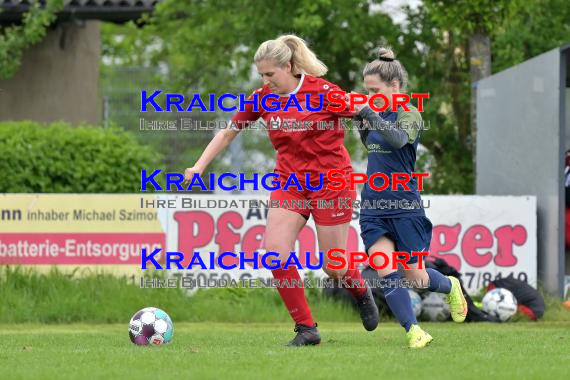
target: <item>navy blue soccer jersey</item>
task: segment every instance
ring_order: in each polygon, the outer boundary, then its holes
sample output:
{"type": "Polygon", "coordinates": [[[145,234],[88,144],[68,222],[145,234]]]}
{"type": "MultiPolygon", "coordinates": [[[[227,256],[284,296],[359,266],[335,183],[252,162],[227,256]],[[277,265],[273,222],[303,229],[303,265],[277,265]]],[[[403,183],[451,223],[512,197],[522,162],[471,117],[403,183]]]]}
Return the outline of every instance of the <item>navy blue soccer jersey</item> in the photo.
{"type": "MultiPolygon", "coordinates": [[[[401,184],[397,184],[397,190],[392,190],[392,173],[406,173],[411,176],[415,169],[415,163],[421,128],[421,116],[417,109],[408,103],[409,111],[404,111],[400,106],[397,112],[393,112],[389,109],[378,114],[386,122],[401,122],[398,126],[408,133],[408,142],[401,148],[395,148],[386,141],[379,130],[370,129],[364,141],[368,152],[367,178],[376,173],[384,173],[390,180],[390,185],[384,190],[380,191],[374,190],[366,183],[361,195],[360,213],[364,216],[372,216],[396,218],[414,216],[425,216],[425,212],[421,207],[421,199],[416,179],[412,178],[407,184],[410,190],[405,190],[401,184]]],[[[380,178],[374,178],[374,185],[380,187],[384,185],[384,180],[380,178]]]]}

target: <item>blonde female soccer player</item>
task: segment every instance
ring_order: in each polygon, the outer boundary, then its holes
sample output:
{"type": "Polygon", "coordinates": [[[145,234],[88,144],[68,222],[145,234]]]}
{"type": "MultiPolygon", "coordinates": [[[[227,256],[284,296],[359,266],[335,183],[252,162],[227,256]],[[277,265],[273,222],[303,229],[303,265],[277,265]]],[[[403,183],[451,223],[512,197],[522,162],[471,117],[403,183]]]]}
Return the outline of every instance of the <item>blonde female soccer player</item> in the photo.
{"type": "MultiPolygon", "coordinates": [[[[348,190],[334,191],[326,189],[327,182],[325,173],[322,190],[314,191],[306,190],[305,174],[309,173],[313,187],[318,185],[318,175],[332,169],[341,169],[345,171],[347,181],[352,168],[349,156],[344,146],[344,131],[339,125],[339,119],[353,113],[327,111],[327,93],[339,87],[321,78],[328,69],[306,45],[302,39],[293,35],[287,35],[261,43],[254,57],[254,62],[264,83],[263,87],[255,90],[248,100],[254,99],[257,93],[257,111],[253,104],[246,104],[245,110],[236,114],[232,120],[242,128],[248,121],[252,122],[261,118],[268,123],[277,120],[290,123],[296,121],[312,122],[312,128],[303,130],[268,129],[269,137],[277,153],[275,171],[283,181],[294,171],[304,190],[291,187],[288,191],[278,190],[272,192],[270,199],[293,201],[314,200],[313,205],[319,200],[333,200],[336,206],[338,198],[356,199],[356,192],[348,190]],[[278,104],[279,111],[271,112],[264,109],[261,104],[263,96],[276,93],[280,98],[271,101],[278,104]],[[286,103],[294,93],[304,111],[292,107],[284,110],[286,103]],[[310,105],[314,108],[318,106],[319,96],[323,98],[321,110],[316,112],[306,111],[306,95],[310,95],[310,105]],[[318,122],[334,122],[334,129],[322,130],[317,129],[318,122]]],[[[353,213],[345,208],[320,209],[313,206],[313,209],[292,207],[288,208],[270,208],[264,238],[266,251],[278,252],[283,263],[294,248],[295,240],[311,214],[315,220],[319,250],[325,252],[333,248],[346,247],[349,224],[353,213]]],[[[295,346],[320,344],[320,335],[310,310],[302,287],[279,287],[278,291],[295,323],[296,336],[288,344],[295,346]]],[[[346,268],[336,271],[325,268],[328,261],[324,254],[322,267],[328,275],[334,278],[347,278],[348,289],[357,301],[364,327],[370,331],[375,329],[379,321],[378,311],[369,288],[350,285],[363,279],[358,271],[346,268]]],[[[214,137],[194,166],[185,170],[185,179],[188,183],[196,173],[201,174],[212,160],[233,141],[241,130],[223,130],[214,137]]],[[[301,279],[296,267],[272,269],[274,278],[281,280],[301,279]]]]}

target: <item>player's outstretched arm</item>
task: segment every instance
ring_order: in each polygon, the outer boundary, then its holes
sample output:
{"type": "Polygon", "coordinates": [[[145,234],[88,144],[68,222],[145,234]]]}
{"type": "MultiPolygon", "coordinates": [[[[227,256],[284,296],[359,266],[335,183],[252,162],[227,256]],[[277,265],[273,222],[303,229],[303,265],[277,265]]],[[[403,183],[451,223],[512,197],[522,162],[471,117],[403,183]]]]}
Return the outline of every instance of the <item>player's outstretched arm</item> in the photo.
{"type": "MultiPolygon", "coordinates": [[[[395,148],[398,149],[402,148],[408,141],[410,137],[406,131],[397,128],[393,126],[389,126],[389,128],[383,129],[379,129],[379,131],[383,136],[386,141],[395,148]]],[[[373,126],[378,125],[384,120],[379,116],[377,112],[373,111],[370,107],[366,106],[360,110],[358,115],[362,118],[368,120],[373,126]]]]}
{"type": "Polygon", "coordinates": [[[201,175],[206,168],[217,156],[221,152],[233,141],[240,131],[238,130],[225,129],[216,135],[211,141],[193,167],[185,169],[184,175],[185,179],[184,183],[189,184],[194,174],[197,173],[201,175]]]}

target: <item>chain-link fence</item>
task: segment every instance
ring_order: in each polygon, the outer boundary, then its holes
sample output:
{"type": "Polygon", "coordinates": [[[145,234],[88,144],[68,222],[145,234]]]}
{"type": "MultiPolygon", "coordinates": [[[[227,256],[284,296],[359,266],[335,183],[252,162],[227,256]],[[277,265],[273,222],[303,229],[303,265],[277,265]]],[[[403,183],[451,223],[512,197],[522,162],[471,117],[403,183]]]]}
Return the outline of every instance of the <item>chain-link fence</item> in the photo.
{"type": "MultiPolygon", "coordinates": [[[[116,126],[136,135],[142,142],[151,146],[163,157],[163,170],[168,171],[181,172],[187,167],[193,164],[199,155],[214,135],[213,131],[201,130],[181,130],[181,119],[203,120],[203,125],[208,120],[213,120],[215,115],[198,112],[156,112],[151,106],[149,112],[141,112],[141,91],[145,90],[150,94],[157,90],[162,90],[166,92],[161,85],[160,78],[154,70],[140,67],[107,67],[102,68],[101,77],[101,87],[103,118],[103,125],[107,127],[116,126]],[[169,125],[175,129],[165,130],[169,125]]],[[[159,98],[164,102],[164,96],[157,98],[157,103],[165,109],[159,98]]]]}

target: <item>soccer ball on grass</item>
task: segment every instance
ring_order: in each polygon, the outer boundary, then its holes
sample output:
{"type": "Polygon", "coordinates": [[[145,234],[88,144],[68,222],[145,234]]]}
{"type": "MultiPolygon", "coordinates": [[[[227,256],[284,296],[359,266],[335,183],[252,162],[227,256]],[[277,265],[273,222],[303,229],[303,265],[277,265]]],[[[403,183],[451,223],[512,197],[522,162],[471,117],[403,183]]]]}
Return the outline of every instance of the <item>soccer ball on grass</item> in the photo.
{"type": "Polygon", "coordinates": [[[504,288],[495,288],[484,295],[482,302],[484,311],[499,319],[499,320],[503,322],[507,321],[516,314],[518,303],[512,292],[504,288]]]}
{"type": "Polygon", "coordinates": [[[173,337],[173,324],[171,319],[166,312],[160,309],[152,307],[147,307],[134,314],[129,323],[129,335],[132,342],[137,345],[160,345],[169,343],[173,337]]]}
{"type": "Polygon", "coordinates": [[[431,292],[427,292],[427,294],[422,301],[422,316],[425,320],[436,322],[440,322],[448,320],[450,316],[449,305],[447,304],[443,295],[438,293],[431,292]]]}

